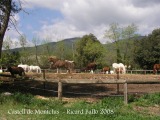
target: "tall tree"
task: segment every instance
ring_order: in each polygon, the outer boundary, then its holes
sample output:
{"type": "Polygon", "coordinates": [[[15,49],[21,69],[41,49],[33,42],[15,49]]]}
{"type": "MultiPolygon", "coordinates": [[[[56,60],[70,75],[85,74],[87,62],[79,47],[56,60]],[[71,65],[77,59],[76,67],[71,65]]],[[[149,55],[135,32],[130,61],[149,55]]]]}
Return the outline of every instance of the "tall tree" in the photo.
{"type": "Polygon", "coordinates": [[[26,64],[29,60],[29,56],[28,58],[29,54],[29,53],[27,49],[26,50],[27,43],[27,39],[25,35],[23,34],[24,35],[20,35],[19,40],[19,44],[21,45],[22,49],[20,52],[21,56],[21,63],[26,64]]]}
{"type": "Polygon", "coordinates": [[[63,59],[65,58],[64,54],[65,56],[65,45],[64,40],[60,40],[62,41],[58,41],[56,44],[56,48],[54,49],[56,49],[55,53],[58,58],[63,59]]]}
{"type": "Polygon", "coordinates": [[[105,37],[110,39],[111,41],[115,43],[116,47],[117,60],[118,64],[119,62],[123,62],[125,64],[129,64],[129,57],[130,57],[128,53],[129,53],[129,51],[131,48],[130,44],[130,40],[135,39],[136,36],[139,36],[136,34],[137,30],[137,26],[135,24],[131,24],[125,27],[126,26],[121,27],[120,28],[118,23],[112,23],[111,25],[110,23],[110,27],[109,29],[105,31],[105,37]],[[121,40],[125,40],[125,41],[124,43],[123,41],[123,47],[124,51],[119,51],[121,50],[120,46],[122,46],[122,45],[120,45],[122,42],[119,41],[121,40]],[[123,58],[122,56],[123,54],[123,58]]]}
{"type": "Polygon", "coordinates": [[[152,69],[154,64],[156,63],[160,63],[160,29],[156,29],[152,31],[152,33],[145,37],[141,40],[137,40],[136,42],[135,57],[135,62],[139,63],[140,67],[143,68],[148,69],[152,69]]]}
{"type": "Polygon", "coordinates": [[[3,46],[2,46],[4,50],[7,50],[5,51],[9,52],[11,48],[11,46],[13,43],[10,38],[11,37],[7,36],[3,43],[3,46]]]}
{"type": "Polygon", "coordinates": [[[51,54],[51,48],[49,47],[51,47],[49,43],[51,42],[51,39],[50,38],[46,38],[42,40],[41,43],[43,46],[43,53],[48,56],[52,55],[51,54]]]}
{"type": "Polygon", "coordinates": [[[90,62],[98,61],[103,55],[104,51],[103,45],[99,42],[99,40],[92,34],[88,34],[90,35],[86,35],[82,37],[83,38],[79,40],[76,44],[76,55],[77,61],[76,63],[80,64],[77,66],[82,67],[84,66],[90,62]]]}
{"type": "Polygon", "coordinates": [[[130,24],[132,25],[128,25],[127,27],[122,28],[122,37],[125,41],[124,47],[123,60],[124,64],[130,64],[130,62],[129,58],[131,57],[129,53],[129,51],[131,48],[132,47],[130,43],[132,42],[129,40],[136,39],[137,36],[138,38],[138,34],[136,34],[136,33],[138,29],[136,25],[134,24],[130,24]]]}
{"type": "Polygon", "coordinates": [[[35,53],[36,61],[37,65],[40,65],[38,58],[38,46],[37,46],[39,43],[39,39],[37,38],[33,38],[32,41],[34,43],[35,49],[35,53]]]}
{"type": "Polygon", "coordinates": [[[21,47],[22,45],[22,47],[24,51],[27,43],[27,39],[25,35],[20,35],[19,40],[21,47]]]}
{"type": "Polygon", "coordinates": [[[120,28],[118,23],[112,23],[111,25],[110,23],[110,27],[108,31],[107,29],[105,32],[105,37],[110,39],[114,42],[116,43],[116,47],[117,59],[117,63],[122,62],[122,58],[120,52],[119,43],[119,39],[120,41],[122,37],[121,34],[122,36],[121,32],[122,34],[122,29],[120,28]]]}
{"type": "Polygon", "coordinates": [[[21,9],[21,8],[18,4],[21,2],[18,0],[19,1],[11,0],[0,0],[0,57],[1,59],[2,47],[4,36],[9,24],[9,22],[13,23],[13,21],[9,18],[14,17],[14,14],[18,13],[21,9]]]}

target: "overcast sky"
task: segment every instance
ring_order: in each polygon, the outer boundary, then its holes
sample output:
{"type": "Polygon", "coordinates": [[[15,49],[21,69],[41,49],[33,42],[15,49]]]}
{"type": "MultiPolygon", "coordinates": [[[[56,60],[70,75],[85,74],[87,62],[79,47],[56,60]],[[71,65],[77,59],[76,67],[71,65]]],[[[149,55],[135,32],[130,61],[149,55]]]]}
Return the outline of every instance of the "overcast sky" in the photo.
{"type": "MultiPolygon", "coordinates": [[[[31,45],[31,41],[34,37],[38,37],[41,39],[46,39],[52,41],[57,41],[62,39],[76,37],[80,37],[86,34],[92,33],[103,43],[107,42],[107,39],[104,39],[104,31],[109,28],[110,23],[119,23],[120,26],[126,26],[132,23],[136,24],[138,27],[138,33],[142,35],[147,35],[155,29],[160,27],[160,0],[21,0],[23,8],[29,13],[21,12],[14,17],[17,21],[17,28],[19,32],[26,35],[28,40],[31,45]]],[[[10,36],[11,40],[18,41],[19,34],[13,28],[6,32],[6,36],[10,36]]]]}

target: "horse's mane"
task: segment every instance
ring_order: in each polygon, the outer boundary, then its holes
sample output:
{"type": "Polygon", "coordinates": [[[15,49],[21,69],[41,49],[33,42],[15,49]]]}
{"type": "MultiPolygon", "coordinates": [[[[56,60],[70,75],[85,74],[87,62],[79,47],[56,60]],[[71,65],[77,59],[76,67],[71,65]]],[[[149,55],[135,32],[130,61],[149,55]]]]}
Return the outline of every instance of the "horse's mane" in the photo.
{"type": "Polygon", "coordinates": [[[54,63],[59,60],[61,60],[55,56],[52,56],[48,58],[49,62],[54,62],[54,63]]]}

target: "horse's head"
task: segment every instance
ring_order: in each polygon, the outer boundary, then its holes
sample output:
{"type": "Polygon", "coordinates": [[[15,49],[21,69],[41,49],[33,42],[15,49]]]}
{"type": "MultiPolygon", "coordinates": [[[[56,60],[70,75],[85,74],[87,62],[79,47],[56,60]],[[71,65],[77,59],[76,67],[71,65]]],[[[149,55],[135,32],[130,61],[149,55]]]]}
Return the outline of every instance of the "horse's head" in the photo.
{"type": "Polygon", "coordinates": [[[54,64],[56,62],[59,60],[57,57],[49,57],[48,60],[49,62],[54,64]]]}

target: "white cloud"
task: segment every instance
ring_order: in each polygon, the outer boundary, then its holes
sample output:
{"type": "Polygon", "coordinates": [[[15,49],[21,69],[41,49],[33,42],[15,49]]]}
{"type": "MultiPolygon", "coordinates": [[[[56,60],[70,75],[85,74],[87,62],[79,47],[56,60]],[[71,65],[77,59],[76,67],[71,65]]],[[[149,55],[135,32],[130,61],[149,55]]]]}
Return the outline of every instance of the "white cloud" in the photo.
{"type": "Polygon", "coordinates": [[[140,34],[145,35],[152,32],[152,30],[160,26],[159,21],[160,16],[159,15],[160,7],[159,0],[119,0],[65,0],[40,0],[42,1],[36,0],[22,0],[25,1],[24,7],[34,9],[34,7],[39,7],[51,9],[55,10],[55,9],[61,12],[64,18],[61,20],[56,20],[51,24],[43,24],[48,21],[44,21],[40,30],[35,32],[38,35],[42,36],[44,39],[50,37],[53,41],[57,41],[59,39],[81,36],[85,34],[93,33],[94,34],[99,38],[103,44],[105,41],[104,37],[103,39],[104,32],[107,28],[110,23],[116,22],[120,24],[121,25],[127,25],[133,23],[134,23],[138,26],[140,34]]]}
{"type": "MultiPolygon", "coordinates": [[[[11,49],[16,48],[22,47],[21,46],[19,41],[19,37],[24,34],[23,33],[20,29],[19,31],[20,21],[20,16],[17,14],[15,14],[13,18],[12,16],[11,19],[13,23],[10,23],[10,26],[8,30],[6,31],[4,39],[4,42],[7,41],[8,37],[9,38],[11,42],[10,45],[11,49]]],[[[33,46],[33,43],[28,40],[27,41],[27,45],[25,46],[33,46]]],[[[33,27],[32,26],[28,26],[27,30],[28,29],[33,27]]]]}
{"type": "Polygon", "coordinates": [[[69,38],[73,37],[82,36],[87,33],[84,32],[86,31],[81,31],[77,30],[77,29],[74,25],[67,23],[64,21],[59,21],[51,25],[43,25],[43,26],[40,31],[35,31],[36,35],[41,37],[41,39],[44,39],[49,38],[53,40],[51,41],[56,41],[61,40],[65,38],[69,38]]]}

